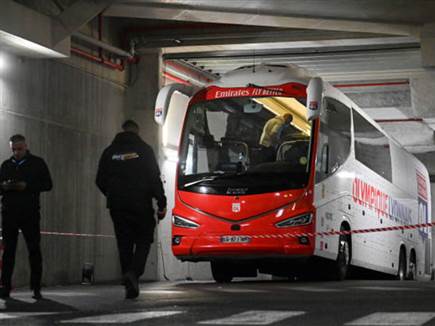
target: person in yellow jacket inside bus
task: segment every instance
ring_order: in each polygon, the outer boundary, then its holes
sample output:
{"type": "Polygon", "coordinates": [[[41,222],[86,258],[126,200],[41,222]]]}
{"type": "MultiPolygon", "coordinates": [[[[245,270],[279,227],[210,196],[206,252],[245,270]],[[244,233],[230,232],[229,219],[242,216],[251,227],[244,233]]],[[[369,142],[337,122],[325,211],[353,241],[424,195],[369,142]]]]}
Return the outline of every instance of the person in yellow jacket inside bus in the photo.
{"type": "Polygon", "coordinates": [[[284,114],[279,116],[276,116],[268,120],[264,126],[262,134],[260,138],[260,145],[268,148],[275,147],[275,149],[278,145],[284,130],[289,127],[294,117],[289,113],[284,114]]]}

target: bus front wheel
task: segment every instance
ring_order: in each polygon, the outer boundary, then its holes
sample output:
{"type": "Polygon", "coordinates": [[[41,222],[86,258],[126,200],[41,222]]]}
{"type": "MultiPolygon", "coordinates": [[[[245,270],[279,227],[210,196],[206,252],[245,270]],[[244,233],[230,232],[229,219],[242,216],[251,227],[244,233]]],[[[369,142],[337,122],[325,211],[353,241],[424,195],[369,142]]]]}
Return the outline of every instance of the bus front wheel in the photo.
{"type": "Polygon", "coordinates": [[[340,235],[339,240],[339,244],[338,253],[335,265],[335,279],[340,281],[345,279],[349,268],[351,256],[351,251],[350,240],[348,235],[340,235]]]}
{"type": "Polygon", "coordinates": [[[229,272],[228,268],[230,268],[229,264],[225,264],[225,262],[221,262],[217,261],[219,262],[211,262],[211,267],[212,275],[214,279],[217,283],[230,283],[233,277],[231,270],[229,272]]]}

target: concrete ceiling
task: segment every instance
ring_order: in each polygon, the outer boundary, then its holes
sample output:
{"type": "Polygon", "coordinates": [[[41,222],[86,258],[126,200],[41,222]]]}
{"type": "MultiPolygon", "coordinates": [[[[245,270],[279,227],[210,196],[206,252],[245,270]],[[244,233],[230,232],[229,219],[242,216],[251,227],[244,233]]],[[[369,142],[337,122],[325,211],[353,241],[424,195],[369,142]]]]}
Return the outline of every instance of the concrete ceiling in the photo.
{"type": "Polygon", "coordinates": [[[4,0],[8,3],[18,3],[51,18],[50,34],[53,47],[61,41],[70,36],[84,24],[105,9],[103,14],[122,27],[124,37],[129,39],[125,44],[135,43],[137,53],[153,48],[162,48],[165,58],[181,60],[190,63],[195,63],[206,71],[219,75],[237,65],[253,61],[254,56],[258,62],[281,63],[293,61],[314,70],[328,79],[378,79],[389,70],[394,78],[402,78],[420,73],[425,66],[435,66],[435,35],[435,1],[418,0],[266,0],[112,0],[4,0]]]}
{"type": "Polygon", "coordinates": [[[195,23],[197,27],[185,28],[180,25],[163,25],[160,30],[151,28],[135,38],[138,52],[151,47],[162,47],[167,59],[187,59],[190,63],[195,58],[199,66],[212,73],[221,74],[242,62],[251,61],[254,55],[260,61],[281,63],[287,60],[295,60],[299,63],[307,62],[307,66],[330,78],[346,79],[376,78],[391,69],[394,76],[402,78],[420,73],[424,66],[435,66],[435,59],[430,56],[424,57],[423,52],[431,52],[435,46],[430,42],[435,18],[435,1],[415,0],[303,0],[242,0],[117,0],[103,13],[108,17],[136,18],[147,20],[161,20],[174,23],[195,23]],[[372,50],[367,55],[363,54],[366,49],[372,50]],[[403,66],[399,67],[402,59],[403,66]]]}
{"type": "Polygon", "coordinates": [[[172,5],[173,7],[194,8],[205,10],[231,11],[244,13],[248,12],[261,14],[262,13],[267,13],[280,16],[319,17],[330,18],[334,19],[339,18],[354,21],[365,21],[419,24],[432,21],[435,16],[435,4],[433,1],[419,0],[384,0],[380,1],[372,0],[330,0],[326,1],[322,0],[245,0],[222,0],[218,2],[210,0],[131,0],[129,1],[117,1],[120,3],[141,4],[145,3],[159,5],[172,5]]]}
{"type": "Polygon", "coordinates": [[[225,23],[238,23],[246,25],[317,29],[330,30],[340,30],[407,35],[417,32],[416,27],[429,22],[433,22],[435,13],[435,3],[431,1],[419,0],[385,0],[381,1],[369,0],[301,0],[246,0],[242,1],[224,0],[219,1],[207,0],[131,0],[129,1],[116,1],[106,13],[106,15],[132,17],[206,22],[225,23]]]}

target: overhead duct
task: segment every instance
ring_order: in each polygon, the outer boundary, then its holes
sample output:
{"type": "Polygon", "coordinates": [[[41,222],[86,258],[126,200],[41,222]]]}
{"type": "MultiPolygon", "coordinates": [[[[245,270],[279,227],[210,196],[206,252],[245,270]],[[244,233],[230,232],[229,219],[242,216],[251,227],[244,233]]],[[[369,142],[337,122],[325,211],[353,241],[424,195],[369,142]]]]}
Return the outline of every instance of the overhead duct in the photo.
{"type": "Polygon", "coordinates": [[[101,48],[106,50],[107,51],[115,54],[119,56],[128,58],[133,59],[134,55],[131,53],[117,47],[111,45],[79,32],[75,32],[72,36],[85,42],[101,48]]]}

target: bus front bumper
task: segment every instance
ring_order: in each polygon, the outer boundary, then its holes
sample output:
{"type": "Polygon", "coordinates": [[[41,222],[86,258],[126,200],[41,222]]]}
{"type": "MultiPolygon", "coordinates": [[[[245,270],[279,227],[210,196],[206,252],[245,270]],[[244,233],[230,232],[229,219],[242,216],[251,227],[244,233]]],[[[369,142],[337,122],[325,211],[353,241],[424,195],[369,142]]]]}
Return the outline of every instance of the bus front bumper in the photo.
{"type": "Polygon", "coordinates": [[[234,238],[235,241],[239,240],[248,242],[222,242],[226,240],[221,236],[180,236],[176,241],[173,237],[172,249],[175,256],[181,260],[192,261],[210,260],[218,258],[239,258],[244,259],[257,258],[278,257],[289,258],[304,257],[313,255],[315,242],[313,237],[275,238],[256,237],[251,235],[245,235],[240,238],[234,238]]]}

